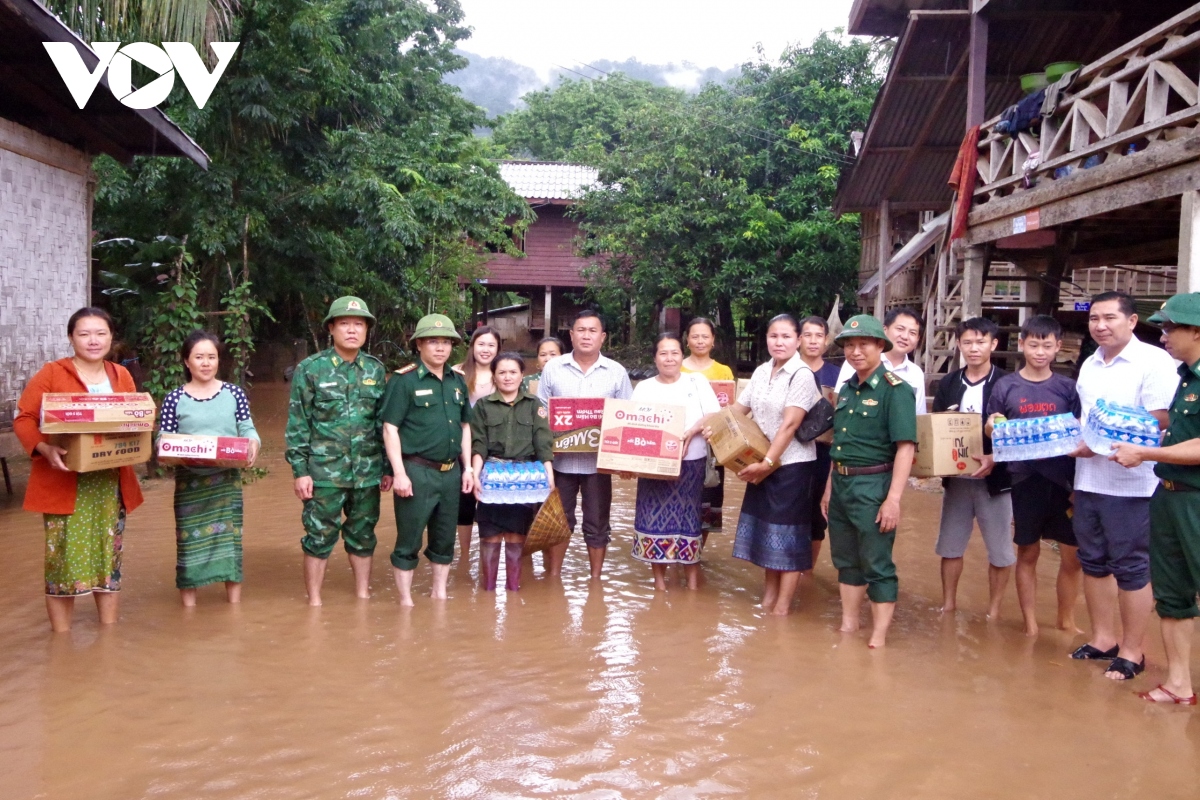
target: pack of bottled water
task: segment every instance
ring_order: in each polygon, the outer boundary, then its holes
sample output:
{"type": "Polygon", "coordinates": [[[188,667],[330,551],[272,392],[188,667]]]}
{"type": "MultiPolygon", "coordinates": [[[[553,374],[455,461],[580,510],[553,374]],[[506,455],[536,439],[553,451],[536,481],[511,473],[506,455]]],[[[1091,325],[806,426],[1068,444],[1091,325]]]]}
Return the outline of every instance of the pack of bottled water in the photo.
{"type": "Polygon", "coordinates": [[[1048,416],[1010,420],[998,420],[994,423],[992,438],[994,460],[998,462],[1035,460],[1067,455],[1077,448],[1081,438],[1081,428],[1078,420],[1070,414],[1048,416]]]}
{"type": "Polygon", "coordinates": [[[543,502],[549,496],[549,482],[543,463],[534,461],[523,462],[495,460],[490,460],[485,463],[480,478],[482,486],[480,502],[492,504],[526,504],[543,502]]]}
{"type": "Polygon", "coordinates": [[[1110,455],[1114,444],[1125,443],[1158,448],[1161,440],[1161,433],[1157,419],[1142,408],[1119,405],[1100,399],[1089,411],[1083,429],[1083,439],[1091,450],[1099,455],[1110,455]]]}

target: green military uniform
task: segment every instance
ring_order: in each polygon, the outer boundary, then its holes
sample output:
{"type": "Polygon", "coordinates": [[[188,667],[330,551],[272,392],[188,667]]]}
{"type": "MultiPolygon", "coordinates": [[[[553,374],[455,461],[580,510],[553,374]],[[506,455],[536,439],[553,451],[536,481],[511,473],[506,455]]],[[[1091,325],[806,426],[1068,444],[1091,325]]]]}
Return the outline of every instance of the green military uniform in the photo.
{"type": "Polygon", "coordinates": [[[478,400],[471,419],[473,454],[482,457],[485,461],[490,457],[508,460],[549,462],[553,460],[553,440],[546,409],[537,398],[529,394],[522,388],[512,404],[507,403],[498,391],[478,400]]]}
{"type": "MultiPolygon", "coordinates": [[[[453,558],[462,480],[461,454],[463,424],[469,422],[471,409],[466,381],[447,365],[439,379],[422,361],[397,371],[387,384],[381,420],[398,428],[406,473],[414,486],[412,497],[393,497],[398,538],[390,560],[397,569],[412,570],[417,566],[422,534],[428,526],[428,542],[424,554],[433,563],[450,564],[453,558]]],[[[419,322],[413,338],[433,337],[460,338],[449,319],[441,315],[428,315],[419,322]]]]}
{"type": "MultiPolygon", "coordinates": [[[[836,402],[832,450],[833,473],[828,523],[832,562],[838,570],[840,583],[853,586],[867,586],[868,599],[877,603],[896,602],[898,593],[898,583],[892,555],[895,531],[883,533],[875,519],[890,489],[892,469],[870,474],[848,474],[860,469],[894,464],[898,443],[916,441],[915,394],[912,387],[881,364],[871,376],[860,382],[856,373],[843,385],[836,402]]],[[[874,337],[886,342],[885,351],[892,348],[879,322],[869,315],[852,317],[836,341],[857,337],[874,337]]]]}
{"type": "MultiPolygon", "coordinates": [[[[380,513],[379,486],[383,473],[391,474],[383,456],[380,413],[387,371],[381,361],[361,351],[353,361],[346,362],[331,348],[301,361],[293,373],[287,429],[285,458],[291,466],[295,478],[312,477],[314,495],[305,501],[301,519],[306,533],[300,542],[306,555],[327,559],[341,534],[346,551],[355,556],[371,556],[376,546],[375,526],[380,513]]],[[[359,298],[341,298],[332,305],[327,321],[339,316],[361,316],[374,321],[359,298]]]]}
{"type": "MultiPolygon", "coordinates": [[[[1200,616],[1196,601],[1200,586],[1200,466],[1158,463],[1154,470],[1161,483],[1150,500],[1150,569],[1157,614],[1162,618],[1184,619],[1200,616]]],[[[1169,410],[1169,425],[1161,443],[1165,447],[1200,437],[1200,361],[1191,365],[1184,364],[1179,367],[1180,382],[1169,410]]],[[[1173,296],[1149,321],[1153,323],[1168,322],[1200,328],[1200,294],[1173,296]]]]}

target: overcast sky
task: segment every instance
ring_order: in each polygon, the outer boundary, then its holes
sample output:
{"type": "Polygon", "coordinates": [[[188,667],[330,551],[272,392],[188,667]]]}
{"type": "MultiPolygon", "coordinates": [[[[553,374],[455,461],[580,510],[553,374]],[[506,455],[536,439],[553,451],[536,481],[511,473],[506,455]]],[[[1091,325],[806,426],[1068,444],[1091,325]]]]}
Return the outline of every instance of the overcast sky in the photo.
{"type": "Polygon", "coordinates": [[[775,59],[788,43],[809,43],[820,30],[846,27],[852,0],[536,0],[460,0],[474,34],[460,47],[483,56],[505,57],[547,73],[556,64],[577,70],[579,63],[602,58],[620,61],[633,57],[644,63],[692,62],[698,66],[728,68],[755,58],[755,46],[761,42],[769,58],[775,59]]]}

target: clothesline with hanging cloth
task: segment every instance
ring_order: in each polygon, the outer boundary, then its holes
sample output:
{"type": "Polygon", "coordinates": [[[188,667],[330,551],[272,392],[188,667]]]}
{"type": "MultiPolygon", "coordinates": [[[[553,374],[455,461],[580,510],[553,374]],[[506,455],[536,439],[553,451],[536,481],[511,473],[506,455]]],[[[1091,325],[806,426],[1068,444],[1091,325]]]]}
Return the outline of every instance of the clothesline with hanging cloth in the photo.
{"type": "MultiPolygon", "coordinates": [[[[907,267],[922,256],[942,239],[949,221],[949,212],[945,212],[925,224],[889,261],[884,270],[885,279],[889,280],[896,274],[907,267]]],[[[880,278],[877,271],[859,290],[858,295],[863,296],[870,294],[878,287],[880,278]]]]}
{"type": "Polygon", "coordinates": [[[960,146],[957,157],[948,182],[950,187],[955,193],[955,201],[952,207],[953,215],[953,222],[951,226],[951,241],[964,237],[966,233],[970,208],[977,180],[978,143],[981,126],[976,124],[968,130],[960,146]]]}

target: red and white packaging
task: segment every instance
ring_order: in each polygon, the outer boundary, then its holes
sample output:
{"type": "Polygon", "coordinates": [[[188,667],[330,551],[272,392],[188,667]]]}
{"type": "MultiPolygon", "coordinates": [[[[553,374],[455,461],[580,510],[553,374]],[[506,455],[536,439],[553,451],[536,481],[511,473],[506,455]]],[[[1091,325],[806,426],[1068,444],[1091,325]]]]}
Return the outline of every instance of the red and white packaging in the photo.
{"type": "Polygon", "coordinates": [[[597,468],[605,472],[627,472],[650,478],[672,478],[680,474],[683,451],[686,409],[682,406],[609,399],[605,401],[597,468]]]}
{"type": "Polygon", "coordinates": [[[733,380],[713,380],[709,382],[715,394],[720,407],[724,408],[735,402],[737,398],[736,393],[737,382],[733,380]]]}
{"type": "Polygon", "coordinates": [[[250,462],[251,439],[243,437],[230,437],[165,433],[160,433],[157,445],[157,455],[159,463],[166,465],[178,465],[202,467],[244,468],[250,462]]]}
{"type": "Polygon", "coordinates": [[[605,398],[550,398],[549,403],[550,426],[553,438],[553,452],[595,453],[600,449],[600,428],[604,413],[605,398]]]}
{"type": "Polygon", "coordinates": [[[155,426],[156,406],[149,393],[124,393],[102,394],[76,393],[47,393],[43,395],[39,430],[44,434],[53,434],[151,432],[155,426]]]}

